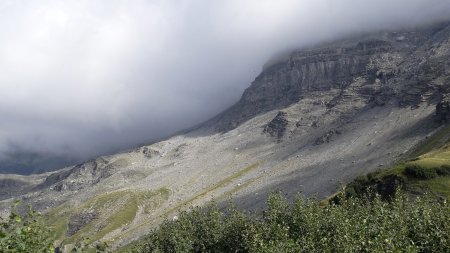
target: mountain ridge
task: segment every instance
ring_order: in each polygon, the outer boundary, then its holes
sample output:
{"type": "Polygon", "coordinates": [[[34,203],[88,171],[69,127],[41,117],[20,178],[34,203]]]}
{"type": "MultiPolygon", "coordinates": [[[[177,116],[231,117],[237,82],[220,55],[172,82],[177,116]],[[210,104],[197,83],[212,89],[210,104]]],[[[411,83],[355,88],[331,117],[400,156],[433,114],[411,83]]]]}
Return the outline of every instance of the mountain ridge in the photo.
{"type": "MultiPolygon", "coordinates": [[[[412,59],[405,62],[406,55],[418,51],[423,47],[429,46],[430,41],[439,42],[448,37],[449,31],[449,23],[445,22],[413,32],[409,31],[399,32],[386,32],[381,34],[381,38],[372,39],[370,35],[351,42],[346,41],[317,48],[295,51],[285,61],[266,68],[245,91],[240,101],[225,112],[219,122],[218,131],[224,131],[229,130],[258,113],[273,109],[284,107],[297,101],[303,93],[311,88],[318,90],[322,88],[329,89],[331,84],[335,88],[345,88],[350,84],[354,75],[364,75],[372,81],[379,79],[383,85],[397,74],[394,64],[407,64],[412,66],[414,60],[418,61],[420,59],[412,59]],[[391,64],[381,65],[381,62],[372,62],[372,69],[362,68],[367,65],[370,57],[377,54],[387,58],[378,60],[390,60],[391,64]],[[266,85],[273,82],[277,84],[270,86],[266,85]],[[382,55],[389,51],[391,55],[382,55]],[[265,98],[273,98],[266,102],[265,98]]],[[[386,85],[379,88],[379,97],[373,97],[377,101],[383,100],[382,96],[406,91],[402,90],[397,91],[386,85]]],[[[419,102],[417,98],[413,101],[418,92],[413,92],[402,101],[404,107],[419,102]]],[[[412,80],[414,71],[427,71],[423,68],[418,68],[404,74],[413,83],[423,82],[427,80],[412,80]]],[[[447,89],[440,93],[449,93],[447,89]]],[[[433,64],[434,68],[439,64],[433,64]]],[[[409,84],[404,84],[407,88],[409,84]]]]}
{"type": "Polygon", "coordinates": [[[320,47],[293,52],[288,60],[266,68],[247,89],[237,104],[203,124],[164,140],[113,155],[101,157],[51,173],[30,176],[0,175],[2,189],[0,207],[5,210],[14,198],[19,198],[50,215],[52,224],[58,228],[60,239],[69,244],[82,237],[90,237],[120,245],[142,236],[165,218],[169,218],[193,205],[202,205],[213,199],[225,203],[232,196],[239,207],[249,210],[261,209],[268,193],[276,189],[281,190],[290,200],[300,192],[307,196],[326,197],[335,192],[342,183],[348,182],[355,177],[390,165],[407,156],[413,147],[440,129],[449,116],[446,94],[450,92],[450,21],[415,30],[383,33],[320,47]],[[105,225],[119,214],[129,218],[109,226],[105,225]],[[80,217],[89,217],[88,222],[80,224],[80,217]],[[104,210],[115,210],[111,214],[104,210]]]}

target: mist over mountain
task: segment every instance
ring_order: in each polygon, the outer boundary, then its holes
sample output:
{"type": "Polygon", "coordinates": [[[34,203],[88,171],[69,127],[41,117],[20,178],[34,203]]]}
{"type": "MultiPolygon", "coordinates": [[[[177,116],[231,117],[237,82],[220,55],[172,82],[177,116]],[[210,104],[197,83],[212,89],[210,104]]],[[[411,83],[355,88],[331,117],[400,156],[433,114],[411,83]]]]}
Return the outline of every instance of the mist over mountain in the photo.
{"type": "Polygon", "coordinates": [[[0,101],[0,172],[28,173],[61,167],[103,154],[107,154],[148,142],[209,119],[238,101],[242,93],[262,69],[264,63],[278,60],[274,55],[289,55],[284,53],[352,35],[387,29],[418,26],[444,19],[450,16],[450,2],[446,0],[359,1],[355,0],[333,1],[322,0],[242,1],[120,1],[43,1],[1,1],[0,6],[0,32],[2,36],[0,43],[0,89],[3,95],[0,101]]]}
{"type": "MultiPolygon", "coordinates": [[[[75,244],[84,238],[91,238],[86,242],[93,247],[99,242],[106,242],[116,249],[135,241],[147,241],[154,228],[166,221],[186,216],[181,213],[197,206],[206,206],[212,199],[221,206],[229,205],[231,199],[236,207],[254,214],[264,209],[269,192],[280,191],[289,201],[302,196],[309,197],[314,196],[325,203],[332,196],[365,196],[376,193],[389,200],[401,189],[414,196],[427,192],[436,198],[433,202],[449,199],[450,193],[450,20],[416,28],[380,31],[346,38],[312,47],[293,51],[287,56],[279,54],[261,71],[235,104],[213,118],[195,127],[158,141],[106,156],[102,156],[52,172],[30,175],[0,174],[0,217],[7,217],[11,206],[17,200],[21,200],[24,207],[29,204],[46,215],[49,227],[55,228],[56,245],[64,245],[63,252],[69,252],[75,244]]],[[[42,156],[31,154],[24,156],[17,155],[17,160],[37,164],[45,160],[42,156]]],[[[196,223],[202,218],[196,215],[192,221],[196,223]]],[[[394,226],[391,231],[396,235],[398,226],[394,226]]],[[[181,234],[168,233],[172,238],[181,234]]],[[[375,225],[368,225],[371,231],[375,225]]],[[[409,227],[410,223],[401,222],[409,227]]],[[[186,223],[177,223],[185,227],[186,223]]]]}

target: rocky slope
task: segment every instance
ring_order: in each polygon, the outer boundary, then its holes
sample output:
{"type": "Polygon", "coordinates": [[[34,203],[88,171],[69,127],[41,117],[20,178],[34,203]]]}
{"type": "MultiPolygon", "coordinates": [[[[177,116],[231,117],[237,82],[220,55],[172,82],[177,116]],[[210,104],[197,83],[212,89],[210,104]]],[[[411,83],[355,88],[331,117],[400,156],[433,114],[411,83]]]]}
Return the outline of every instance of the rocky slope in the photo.
{"type": "Polygon", "coordinates": [[[289,197],[294,197],[298,192],[323,198],[335,192],[339,186],[357,176],[389,165],[401,159],[417,144],[437,131],[450,117],[447,94],[450,90],[450,23],[442,23],[415,30],[378,33],[332,43],[315,48],[296,51],[286,60],[265,69],[244,93],[241,100],[228,110],[196,129],[160,142],[123,153],[99,158],[76,166],[65,168],[57,172],[31,176],[0,175],[2,207],[6,210],[13,198],[20,198],[47,212],[60,236],[70,243],[84,236],[97,240],[104,240],[120,245],[140,236],[167,217],[171,218],[179,211],[193,205],[201,205],[213,198],[220,202],[227,202],[231,196],[241,208],[258,209],[263,205],[266,194],[274,190],[281,190],[289,197]]]}
{"type": "Polygon", "coordinates": [[[392,32],[369,35],[355,40],[347,40],[317,48],[295,52],[285,61],[272,66],[259,75],[249,88],[245,91],[240,101],[220,117],[218,130],[227,131],[258,114],[299,102],[311,92],[327,92],[338,89],[339,93],[330,101],[326,101],[329,108],[333,107],[339,102],[348,98],[359,96],[374,105],[384,105],[386,101],[394,98],[398,99],[401,106],[410,106],[415,107],[424,102],[436,103],[442,95],[449,92],[448,81],[448,37],[450,32],[447,23],[412,31],[392,32]]]}

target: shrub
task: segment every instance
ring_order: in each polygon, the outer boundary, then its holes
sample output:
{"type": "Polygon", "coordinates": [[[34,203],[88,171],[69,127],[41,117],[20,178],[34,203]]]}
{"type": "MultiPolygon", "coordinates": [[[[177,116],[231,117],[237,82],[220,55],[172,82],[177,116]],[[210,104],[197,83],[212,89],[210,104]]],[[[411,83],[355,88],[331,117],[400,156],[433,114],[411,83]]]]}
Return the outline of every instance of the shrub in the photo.
{"type": "Polygon", "coordinates": [[[436,169],[433,168],[429,169],[425,168],[415,164],[408,164],[405,169],[405,173],[408,177],[409,176],[419,179],[431,179],[437,177],[438,173],[437,175],[436,169]]]}
{"type": "Polygon", "coordinates": [[[322,208],[317,200],[299,198],[291,205],[279,193],[269,196],[267,207],[262,216],[251,216],[233,209],[223,213],[214,205],[208,207],[204,210],[196,208],[189,212],[182,213],[177,221],[166,221],[146,238],[145,246],[134,252],[450,252],[450,212],[448,212],[450,205],[446,202],[431,201],[427,196],[411,200],[402,195],[396,195],[388,202],[384,202],[379,196],[372,199],[356,198],[342,198],[339,205],[331,204],[322,208]]]}
{"type": "MultiPolygon", "coordinates": [[[[364,197],[372,199],[377,195],[381,196],[381,198],[386,200],[392,198],[398,190],[402,188],[404,184],[403,178],[394,174],[389,174],[384,176],[380,178],[373,174],[369,174],[366,176],[360,176],[355,179],[346,186],[344,192],[345,197],[355,197],[359,198],[364,197]]],[[[339,198],[333,198],[332,200],[335,204],[339,204],[339,198]]]]}
{"type": "Polygon", "coordinates": [[[442,165],[442,166],[436,169],[437,174],[442,176],[446,176],[450,175],[450,165],[442,165]]]}
{"type": "Polygon", "coordinates": [[[361,176],[359,176],[347,185],[345,189],[346,189],[345,193],[347,197],[356,197],[365,195],[371,189],[375,188],[376,184],[376,180],[365,175],[361,176]]]}
{"type": "Polygon", "coordinates": [[[0,248],[2,253],[27,253],[32,252],[53,253],[54,251],[52,231],[44,224],[41,215],[30,207],[26,215],[22,216],[17,213],[16,208],[20,202],[16,202],[12,208],[12,210],[8,220],[4,221],[5,220],[0,221],[0,248]]]}

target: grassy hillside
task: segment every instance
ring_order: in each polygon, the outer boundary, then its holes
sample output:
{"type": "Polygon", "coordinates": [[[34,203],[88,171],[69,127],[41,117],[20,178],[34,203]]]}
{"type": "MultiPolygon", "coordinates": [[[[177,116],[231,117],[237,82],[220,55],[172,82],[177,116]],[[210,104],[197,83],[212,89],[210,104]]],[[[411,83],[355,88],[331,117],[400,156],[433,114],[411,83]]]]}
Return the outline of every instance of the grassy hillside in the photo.
{"type": "Polygon", "coordinates": [[[385,198],[393,194],[397,188],[401,188],[413,195],[419,195],[428,192],[439,198],[450,199],[450,126],[446,126],[431,137],[420,143],[412,153],[411,158],[392,167],[359,177],[347,185],[345,191],[348,196],[358,196],[363,195],[370,191],[376,192],[380,194],[385,198]]]}
{"type": "Polygon", "coordinates": [[[79,206],[74,206],[68,203],[62,205],[54,209],[46,215],[47,219],[47,223],[55,232],[57,239],[64,245],[70,245],[83,240],[87,244],[91,244],[106,236],[113,238],[122,231],[121,229],[131,223],[140,212],[143,215],[150,215],[152,210],[157,208],[168,199],[170,192],[167,188],[163,188],[153,191],[137,191],[125,190],[108,193],[93,197],[86,202],[79,206]]]}

